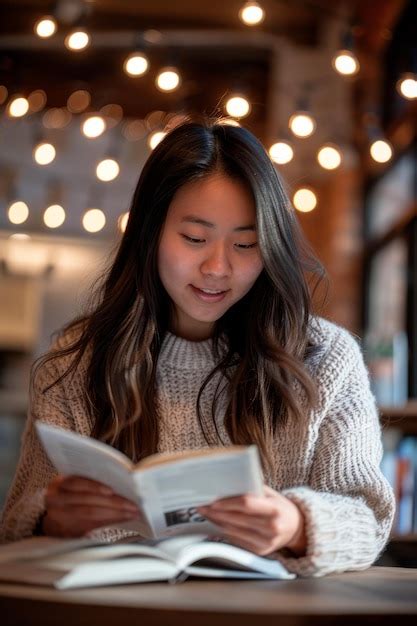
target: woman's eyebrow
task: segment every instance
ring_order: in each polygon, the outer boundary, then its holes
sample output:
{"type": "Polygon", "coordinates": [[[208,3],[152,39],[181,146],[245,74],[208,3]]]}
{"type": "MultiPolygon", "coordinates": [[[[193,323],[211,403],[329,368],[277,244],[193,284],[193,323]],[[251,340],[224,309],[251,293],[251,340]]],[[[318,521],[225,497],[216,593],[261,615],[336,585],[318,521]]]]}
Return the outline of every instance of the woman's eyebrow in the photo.
{"type": "MultiPolygon", "coordinates": [[[[191,215],[186,215],[181,219],[181,223],[185,222],[199,224],[206,227],[211,228],[216,228],[215,224],[212,223],[197,216],[191,215]]],[[[248,224],[250,225],[240,226],[235,228],[233,232],[251,231],[255,231],[257,227],[253,224],[248,224]]]]}

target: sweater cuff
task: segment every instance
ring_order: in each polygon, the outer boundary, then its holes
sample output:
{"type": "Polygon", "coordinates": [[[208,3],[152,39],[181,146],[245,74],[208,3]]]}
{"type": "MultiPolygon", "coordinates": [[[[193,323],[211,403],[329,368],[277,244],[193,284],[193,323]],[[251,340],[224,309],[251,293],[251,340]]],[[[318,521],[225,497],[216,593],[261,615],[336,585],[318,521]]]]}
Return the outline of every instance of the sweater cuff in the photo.
{"type": "Polygon", "coordinates": [[[371,549],[369,541],[372,532],[363,510],[364,504],[346,496],[335,496],[331,494],[316,492],[307,487],[297,487],[280,492],[286,497],[295,503],[304,514],[307,543],[306,554],[298,558],[286,549],[280,550],[275,553],[275,557],[291,572],[303,577],[317,577],[332,573],[336,573],[351,570],[360,570],[369,567],[376,557],[376,551],[371,549]]]}

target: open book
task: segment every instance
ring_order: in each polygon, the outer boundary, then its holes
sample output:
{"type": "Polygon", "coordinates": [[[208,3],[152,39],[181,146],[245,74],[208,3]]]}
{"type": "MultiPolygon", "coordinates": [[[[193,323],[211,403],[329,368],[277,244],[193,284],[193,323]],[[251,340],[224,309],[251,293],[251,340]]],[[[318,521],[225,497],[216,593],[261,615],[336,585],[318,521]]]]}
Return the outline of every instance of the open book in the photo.
{"type": "Polygon", "coordinates": [[[146,538],[155,538],[194,533],[205,534],[219,534],[219,529],[199,514],[197,508],[220,498],[250,493],[261,495],[263,490],[263,476],[256,446],[236,446],[189,451],[172,454],[158,454],[150,456],[135,465],[122,453],[99,441],[41,422],[36,422],[37,431],[46,452],[59,474],[81,476],[102,482],[119,494],[137,503],[144,519],[117,525],[136,531],[146,538]]]}
{"type": "Polygon", "coordinates": [[[98,544],[92,540],[76,540],[52,539],[45,537],[28,539],[0,548],[0,581],[17,582],[53,586],[58,589],[167,580],[174,582],[183,580],[189,576],[225,578],[266,579],[292,579],[296,576],[288,572],[283,565],[276,560],[259,556],[235,546],[199,535],[190,535],[159,540],[125,541],[113,544],[98,544]]]}

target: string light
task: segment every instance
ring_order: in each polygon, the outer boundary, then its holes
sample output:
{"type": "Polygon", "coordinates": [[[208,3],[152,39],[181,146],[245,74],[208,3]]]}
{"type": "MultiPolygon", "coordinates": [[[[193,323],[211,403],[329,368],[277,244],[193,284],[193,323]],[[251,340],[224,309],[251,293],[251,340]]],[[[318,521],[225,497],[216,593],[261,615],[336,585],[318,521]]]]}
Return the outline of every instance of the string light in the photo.
{"type": "Polygon", "coordinates": [[[325,169],[329,170],[333,170],[337,168],[341,164],[342,158],[341,154],[337,147],[331,144],[326,144],[320,148],[317,154],[317,159],[320,165],[325,169]]]}
{"type": "Polygon", "coordinates": [[[129,217],[129,212],[126,212],[119,216],[118,221],[118,227],[121,232],[124,233],[126,229],[129,217]]]}
{"type": "Polygon", "coordinates": [[[55,159],[56,155],[56,151],[54,146],[47,142],[42,142],[36,146],[33,153],[33,157],[39,165],[47,165],[51,163],[55,159]]]}
{"type": "Polygon", "coordinates": [[[265,11],[259,3],[255,1],[247,1],[239,11],[239,18],[247,25],[251,26],[260,24],[264,20],[265,16],[265,11]]]}
{"type": "Polygon", "coordinates": [[[166,135],[166,132],[160,131],[156,131],[152,133],[151,133],[148,138],[148,145],[152,151],[160,142],[161,142],[166,135]]]}
{"type": "Polygon", "coordinates": [[[380,139],[373,142],[370,147],[370,153],[372,157],[376,162],[381,163],[385,163],[389,161],[392,157],[393,152],[391,144],[385,140],[380,139]]]}
{"type": "Polygon", "coordinates": [[[133,76],[139,76],[144,74],[148,70],[149,64],[148,58],[142,53],[131,53],[125,60],[123,66],[124,70],[128,75],[133,76]]]}
{"type": "Polygon", "coordinates": [[[357,74],[360,68],[359,62],[355,54],[351,51],[347,49],[338,51],[332,60],[332,64],[334,68],[338,73],[342,75],[349,76],[357,74]]]}
{"type": "Polygon", "coordinates": [[[108,182],[114,180],[118,175],[120,171],[119,163],[113,159],[104,159],[97,164],[96,170],[96,174],[98,179],[104,182],[108,182]]]}
{"type": "Polygon", "coordinates": [[[22,201],[16,201],[10,205],[7,212],[9,221],[14,224],[19,224],[24,223],[27,219],[29,215],[29,209],[26,203],[22,201]]]}
{"type": "Polygon", "coordinates": [[[313,190],[309,188],[305,187],[297,190],[294,195],[293,200],[294,205],[297,210],[301,212],[309,212],[315,209],[317,205],[317,197],[313,190]]]}
{"type": "Polygon", "coordinates": [[[131,121],[125,122],[122,128],[122,133],[125,138],[129,141],[138,141],[144,138],[148,131],[147,130],[146,123],[142,120],[137,119],[131,121]]]}
{"type": "Polygon", "coordinates": [[[98,232],[104,228],[106,221],[104,213],[99,209],[95,208],[91,208],[86,211],[83,217],[82,222],[84,229],[89,232],[93,233],[98,232]]]}
{"type": "Polygon", "coordinates": [[[35,23],[34,30],[37,35],[42,38],[48,38],[55,34],[57,27],[57,23],[54,17],[49,15],[41,18],[35,23]]]}
{"type": "Polygon", "coordinates": [[[29,111],[32,113],[40,112],[45,106],[47,101],[47,97],[44,90],[39,89],[32,91],[28,97],[29,111]]]}
{"type": "Polygon", "coordinates": [[[56,204],[48,207],[45,211],[43,215],[43,220],[46,226],[50,228],[56,228],[60,226],[64,223],[66,216],[65,211],[62,206],[56,204]]]}
{"type": "Polygon", "coordinates": [[[227,112],[231,117],[240,118],[246,117],[250,113],[251,107],[249,102],[246,98],[242,96],[236,95],[228,99],[225,106],[227,112]]]}
{"type": "Polygon", "coordinates": [[[100,112],[105,118],[107,127],[110,128],[115,127],[123,118],[123,109],[120,105],[111,103],[101,107],[100,112]]]}
{"type": "Polygon", "coordinates": [[[291,145],[286,142],[275,142],[269,149],[269,154],[273,162],[280,164],[286,164],[290,162],[293,158],[294,153],[291,145]]]}
{"type": "Polygon", "coordinates": [[[29,103],[26,97],[19,96],[15,96],[9,103],[7,108],[7,112],[10,117],[22,117],[28,112],[29,108],[29,103]]]}
{"type": "Polygon", "coordinates": [[[316,126],[316,123],[314,119],[308,112],[304,111],[298,111],[292,115],[289,120],[289,127],[295,136],[302,138],[305,138],[311,136],[315,130],[316,126]]]}
{"type": "Polygon", "coordinates": [[[180,76],[176,68],[170,67],[166,67],[161,70],[158,75],[156,79],[156,84],[157,88],[163,91],[168,92],[173,91],[179,87],[181,80],[180,76]]]}
{"type": "Polygon", "coordinates": [[[84,90],[76,90],[68,97],[67,102],[67,106],[68,110],[72,113],[79,113],[85,110],[89,106],[91,101],[91,97],[88,91],[84,90]]]}
{"type": "Polygon", "coordinates": [[[54,108],[49,109],[43,114],[42,123],[45,128],[52,129],[62,129],[70,123],[72,118],[72,114],[65,108],[54,108]]]}
{"type": "Polygon", "coordinates": [[[100,116],[89,116],[83,123],[82,126],[82,131],[85,136],[89,138],[96,138],[102,134],[106,129],[106,124],[104,119],[100,116]]]}
{"type": "Polygon", "coordinates": [[[64,43],[67,48],[73,51],[80,51],[85,49],[90,43],[90,36],[86,31],[82,30],[77,30],[66,36],[64,43]]]}
{"type": "Polygon", "coordinates": [[[417,75],[410,72],[402,75],[397,84],[397,89],[400,94],[407,99],[412,100],[417,98],[417,75]]]}

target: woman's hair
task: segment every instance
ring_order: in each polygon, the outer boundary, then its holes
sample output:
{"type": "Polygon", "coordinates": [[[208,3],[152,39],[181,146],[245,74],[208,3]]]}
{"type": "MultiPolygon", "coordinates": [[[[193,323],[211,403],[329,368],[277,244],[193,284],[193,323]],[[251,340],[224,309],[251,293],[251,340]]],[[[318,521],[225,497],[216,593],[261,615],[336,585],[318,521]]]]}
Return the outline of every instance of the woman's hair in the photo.
{"type": "MultiPolygon", "coordinates": [[[[323,270],[306,245],[279,176],[261,143],[246,129],[218,121],[188,121],[170,131],[150,155],[140,176],[131,205],[128,223],[110,270],[104,277],[92,309],[66,326],[62,332],[76,331],[75,340],[63,349],[52,351],[40,360],[38,367],[57,357],[73,355],[70,366],[48,389],[77,368],[84,354],[89,353],[84,399],[94,425],[91,435],[114,446],[136,461],[158,450],[158,415],[155,390],[157,363],[162,341],[171,319],[172,305],[158,275],[157,256],[162,230],[170,204],[176,192],[185,185],[218,173],[240,181],[252,193],[256,208],[258,243],[263,262],[263,270],[250,291],[215,323],[213,349],[219,362],[204,382],[198,397],[196,410],[207,442],[212,444],[200,410],[201,393],[211,378],[221,371],[229,381],[225,425],[232,442],[238,444],[258,444],[265,467],[273,467],[272,442],[279,428],[288,419],[303,420],[316,401],[316,387],[305,366],[306,358],[315,350],[307,335],[312,309],[308,277],[322,277],[323,270]],[[219,351],[220,338],[226,338],[226,349],[219,351]]],[[[215,428],[215,407],[223,390],[218,388],[213,401],[211,417],[215,428]]]]}

